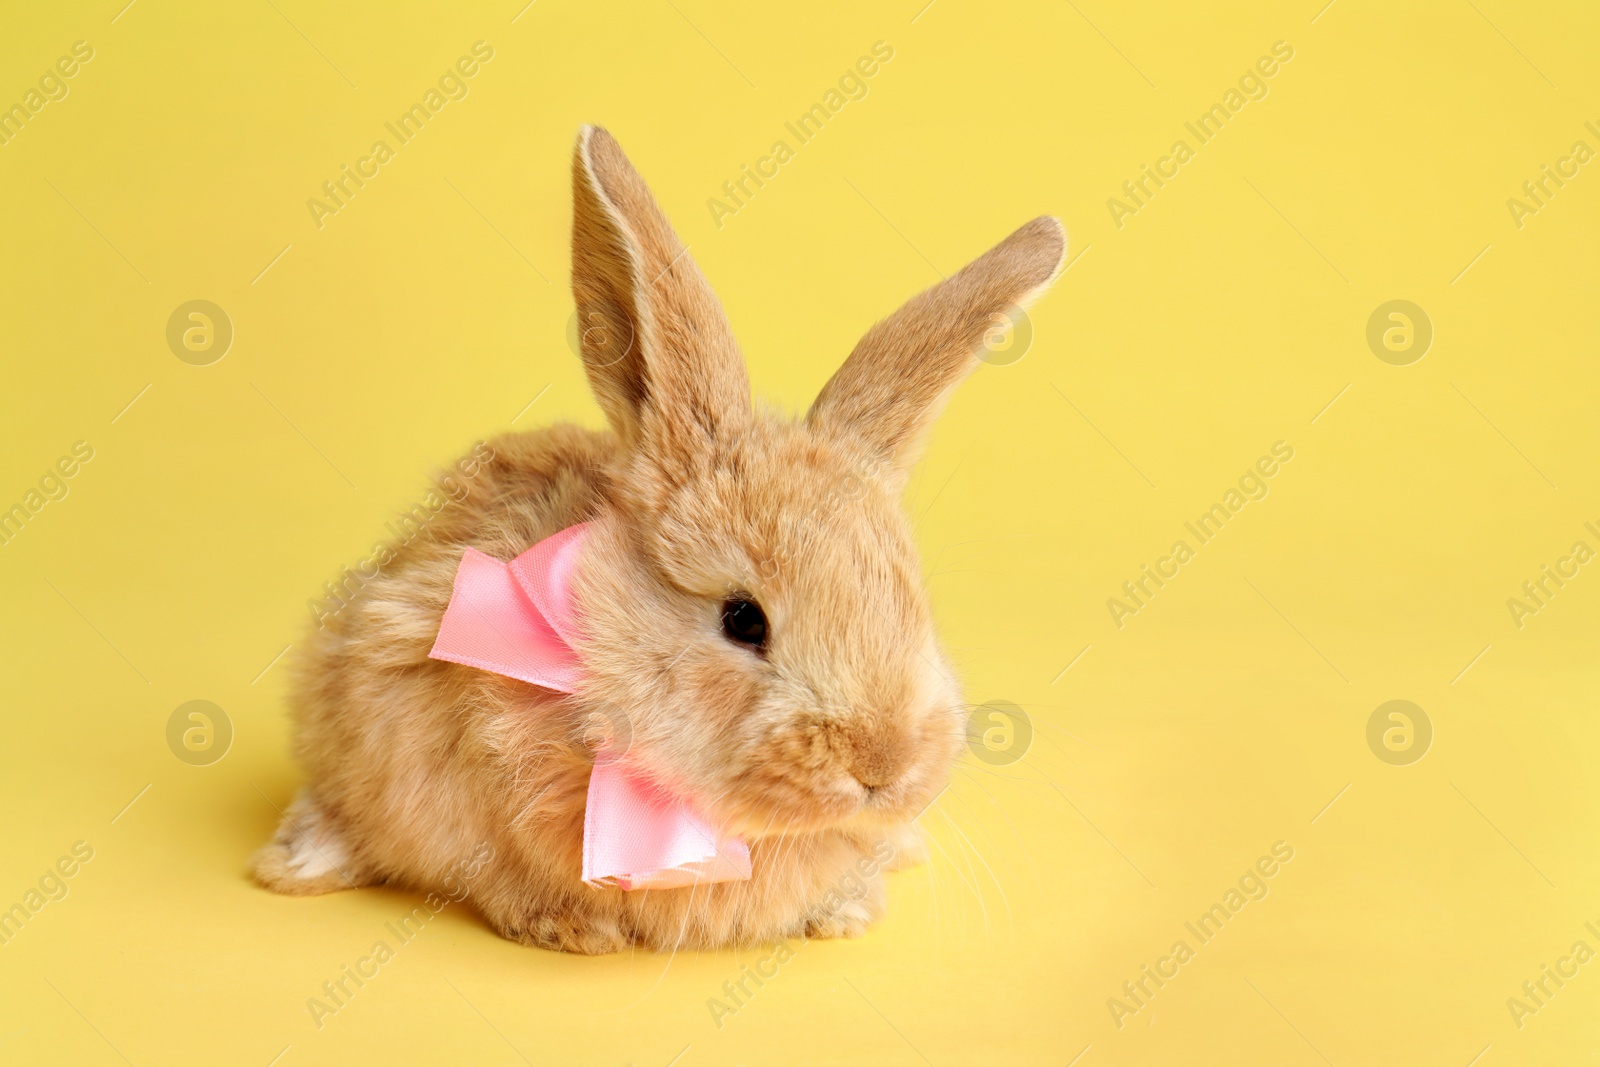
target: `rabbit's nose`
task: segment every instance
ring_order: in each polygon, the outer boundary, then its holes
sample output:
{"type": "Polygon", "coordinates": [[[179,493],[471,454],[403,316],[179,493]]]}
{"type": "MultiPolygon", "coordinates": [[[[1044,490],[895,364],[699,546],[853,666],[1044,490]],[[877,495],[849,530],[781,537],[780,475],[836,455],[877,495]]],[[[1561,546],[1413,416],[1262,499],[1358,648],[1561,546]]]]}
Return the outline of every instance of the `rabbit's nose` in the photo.
{"type": "Polygon", "coordinates": [[[891,784],[900,778],[911,760],[911,743],[904,730],[893,726],[861,724],[851,730],[846,756],[848,768],[853,777],[870,791],[875,791],[891,784]]]}

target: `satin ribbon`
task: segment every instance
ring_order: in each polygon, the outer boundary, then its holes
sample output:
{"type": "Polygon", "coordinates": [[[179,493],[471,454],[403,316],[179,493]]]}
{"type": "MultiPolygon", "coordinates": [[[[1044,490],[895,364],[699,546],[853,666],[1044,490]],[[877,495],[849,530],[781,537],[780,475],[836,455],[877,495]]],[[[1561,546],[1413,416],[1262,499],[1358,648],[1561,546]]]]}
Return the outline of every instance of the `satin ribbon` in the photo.
{"type": "MultiPolygon", "coordinates": [[[[506,564],[469,547],[465,549],[430,658],[460,663],[564,693],[574,693],[582,672],[573,645],[580,632],[572,585],[588,524],[578,524],[545,538],[506,564]]],[[[615,885],[623,889],[675,888],[704,883],[749,879],[751,875],[748,847],[740,838],[719,835],[708,820],[687,799],[665,791],[630,764],[626,752],[600,750],[591,773],[585,812],[582,880],[593,886],[615,885]]]]}

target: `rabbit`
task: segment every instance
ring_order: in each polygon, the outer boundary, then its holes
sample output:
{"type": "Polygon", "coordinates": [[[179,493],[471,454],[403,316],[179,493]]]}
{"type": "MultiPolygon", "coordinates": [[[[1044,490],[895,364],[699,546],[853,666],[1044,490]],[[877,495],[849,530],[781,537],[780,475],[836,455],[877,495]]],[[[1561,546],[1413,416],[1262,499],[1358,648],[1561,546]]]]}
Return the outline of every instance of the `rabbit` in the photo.
{"type": "Polygon", "coordinates": [[[586,374],[609,430],[562,425],[492,438],[453,487],[458,498],[395,550],[391,561],[301,647],[290,686],[295,753],[308,779],[251,865],[256,881],[281,894],[313,894],[382,883],[469,900],[495,932],[521,943],[578,953],[720,947],[861,934],[886,908],[884,872],[920,859],[913,819],[942,791],[968,738],[963,698],[936,636],[911,530],[899,500],[930,424],[953,387],[976,367],[987,330],[1046,289],[1061,271],[1066,239],[1059,220],[1041,216],[868,330],[801,420],[785,418],[753,405],[742,356],[716,297],[617,142],[602,127],[583,127],[573,157],[572,280],[586,374]],[[579,692],[564,694],[429,656],[466,547],[508,561],[548,535],[583,521],[589,528],[573,592],[583,624],[579,692]],[[598,747],[607,735],[626,733],[630,758],[700,802],[749,843],[749,879],[643,891],[586,884],[580,877],[586,787],[598,747]]]}

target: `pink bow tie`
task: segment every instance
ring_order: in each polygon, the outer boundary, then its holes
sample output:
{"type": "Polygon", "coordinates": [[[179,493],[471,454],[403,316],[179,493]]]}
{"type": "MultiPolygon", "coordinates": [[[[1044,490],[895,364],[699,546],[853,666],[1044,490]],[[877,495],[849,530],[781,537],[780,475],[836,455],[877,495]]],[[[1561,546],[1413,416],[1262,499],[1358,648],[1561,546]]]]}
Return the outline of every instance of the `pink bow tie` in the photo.
{"type": "MultiPolygon", "coordinates": [[[[577,524],[540,541],[507,564],[467,547],[453,583],[453,592],[429,657],[476,667],[564,693],[575,693],[581,670],[571,642],[579,632],[572,590],[575,567],[587,533],[587,524],[577,524]]],[[[602,748],[593,767],[586,802],[582,878],[590,886],[617,885],[623,889],[676,887],[751,878],[749,850],[740,838],[722,836],[686,799],[669,795],[627,765],[626,752],[611,756],[602,748]]]]}

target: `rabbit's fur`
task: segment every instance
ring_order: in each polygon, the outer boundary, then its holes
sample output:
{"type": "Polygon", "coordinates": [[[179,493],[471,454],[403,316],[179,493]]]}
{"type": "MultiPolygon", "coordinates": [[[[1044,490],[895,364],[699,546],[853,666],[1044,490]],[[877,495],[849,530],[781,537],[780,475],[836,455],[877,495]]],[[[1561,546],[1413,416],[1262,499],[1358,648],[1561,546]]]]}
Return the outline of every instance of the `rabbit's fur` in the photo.
{"type": "Polygon", "coordinates": [[[585,128],[574,153],[573,283],[589,380],[612,428],[602,433],[566,426],[498,437],[458,503],[442,510],[301,652],[293,686],[297,752],[309,781],[253,864],[257,880],[280,893],[309,894],[382,882],[447,891],[465,858],[486,856],[465,888],[477,909],[504,936],[540,946],[597,954],[636,944],[658,949],[858,933],[883,911],[882,869],[917,859],[911,821],[943,788],[967,733],[960,693],[938,644],[900,494],[924,432],[948,393],[971,369],[994,318],[1038,295],[1060,271],[1065,239],[1057,220],[1041,217],[869,330],[802,422],[783,419],[752,406],[742,359],[718,302],[617,143],[603,129],[585,128]],[[584,684],[571,697],[429,656],[465,546],[507,561],[550,534],[581,521],[591,525],[576,584],[584,684]],[[652,892],[590,887],[580,879],[585,796],[599,729],[660,784],[690,798],[751,847],[751,879],[652,892]],[[764,652],[731,642],[721,631],[722,604],[735,590],[758,601],[770,623],[764,652]]]}

